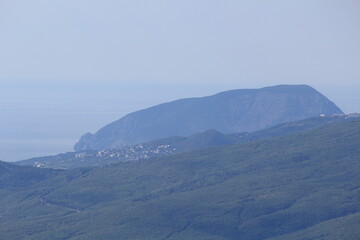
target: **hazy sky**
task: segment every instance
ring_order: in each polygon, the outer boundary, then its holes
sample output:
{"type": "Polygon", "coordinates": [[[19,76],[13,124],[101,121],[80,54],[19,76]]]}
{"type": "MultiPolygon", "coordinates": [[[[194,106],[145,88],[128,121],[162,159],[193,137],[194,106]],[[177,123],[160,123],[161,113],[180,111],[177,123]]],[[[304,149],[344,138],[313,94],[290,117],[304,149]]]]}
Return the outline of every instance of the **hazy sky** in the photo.
{"type": "Polygon", "coordinates": [[[328,97],[346,112],[360,112],[360,0],[293,0],[271,1],[209,0],[149,1],[127,0],[0,0],[0,160],[13,160],[70,150],[76,139],[86,132],[93,132],[108,122],[115,120],[129,112],[163,102],[183,97],[208,95],[224,90],[238,88],[254,88],[280,84],[309,84],[328,97]]]}

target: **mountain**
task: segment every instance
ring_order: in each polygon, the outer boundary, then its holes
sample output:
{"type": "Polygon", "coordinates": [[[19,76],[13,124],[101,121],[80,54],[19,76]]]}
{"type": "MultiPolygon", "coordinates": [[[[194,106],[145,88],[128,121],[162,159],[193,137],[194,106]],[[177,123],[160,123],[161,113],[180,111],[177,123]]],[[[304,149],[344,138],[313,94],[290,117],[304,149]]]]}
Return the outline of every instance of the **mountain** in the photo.
{"type": "MultiPolygon", "coordinates": [[[[58,170],[58,175],[33,184],[20,191],[0,191],[0,239],[68,239],[72,240],[93,239],[164,239],[172,240],[181,239],[261,240],[266,239],[278,240],[287,239],[339,239],[348,240],[360,238],[360,181],[360,119],[350,121],[331,123],[309,131],[238,145],[214,147],[176,155],[117,164],[95,168],[72,170],[58,170]]],[[[36,169],[43,172],[48,169],[36,169]]]]}
{"type": "Polygon", "coordinates": [[[360,118],[360,114],[346,114],[342,115],[337,115],[317,117],[281,124],[265,129],[249,133],[245,132],[228,134],[224,134],[212,129],[185,137],[175,136],[127,146],[115,149],[91,150],[58,154],[53,156],[49,156],[33,158],[14,163],[20,165],[29,165],[39,167],[67,169],[88,166],[104,166],[112,163],[133,161],[136,160],[176,154],[188,151],[216,146],[228,145],[244,143],[264,139],[288,135],[292,133],[306,131],[324,125],[335,122],[339,122],[348,121],[353,119],[360,118]]]}
{"type": "Polygon", "coordinates": [[[241,132],[245,131],[251,132],[286,122],[294,121],[324,114],[329,115],[343,113],[338,107],[324,96],[311,87],[304,85],[281,85],[257,89],[245,89],[222,92],[212,96],[196,98],[183,99],[158,105],[150,108],[131,113],[116,121],[102,128],[94,134],[86,133],[73,148],[77,151],[86,150],[97,150],[121,147],[126,145],[139,143],[172,136],[186,136],[209,129],[214,129],[224,133],[241,132]]]}

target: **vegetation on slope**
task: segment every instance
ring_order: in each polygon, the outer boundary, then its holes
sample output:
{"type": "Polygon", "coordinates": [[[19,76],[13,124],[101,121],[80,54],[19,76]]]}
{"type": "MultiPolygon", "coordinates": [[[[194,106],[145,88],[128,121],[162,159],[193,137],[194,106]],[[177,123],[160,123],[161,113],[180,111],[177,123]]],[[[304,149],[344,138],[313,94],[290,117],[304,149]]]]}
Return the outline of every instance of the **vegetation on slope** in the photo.
{"type": "MultiPolygon", "coordinates": [[[[210,148],[168,157],[124,163],[98,168],[84,170],[76,173],[64,171],[68,177],[51,177],[39,184],[34,184],[30,192],[34,194],[19,201],[7,201],[0,211],[0,235],[7,239],[190,239],[290,239],[294,236],[298,239],[327,239],[336,235],[337,229],[333,226],[340,226],[343,232],[349,232],[341,239],[356,239],[360,234],[358,229],[360,206],[360,120],[331,124],[306,132],[278,138],[265,140],[239,145],[210,148]],[[22,208],[21,214],[14,209],[22,208]]],[[[18,195],[9,193],[9,198],[16,199],[18,195]]]]}

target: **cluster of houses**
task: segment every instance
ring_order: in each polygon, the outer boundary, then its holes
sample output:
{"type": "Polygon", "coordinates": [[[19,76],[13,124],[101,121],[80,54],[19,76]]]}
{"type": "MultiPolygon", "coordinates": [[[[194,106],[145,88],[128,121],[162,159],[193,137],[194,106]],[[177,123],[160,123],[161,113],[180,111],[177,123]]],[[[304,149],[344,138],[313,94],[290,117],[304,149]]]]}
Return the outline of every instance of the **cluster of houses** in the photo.
{"type": "Polygon", "coordinates": [[[99,161],[104,160],[115,160],[118,162],[124,162],[137,160],[141,159],[145,159],[161,155],[161,156],[166,155],[174,154],[177,150],[169,145],[161,145],[157,146],[149,145],[137,144],[139,145],[133,145],[125,147],[118,149],[110,149],[97,151],[96,153],[77,153],[74,158],[81,159],[95,157],[99,159],[99,161]]]}
{"type": "Polygon", "coordinates": [[[320,117],[339,117],[347,119],[354,118],[360,118],[360,113],[351,113],[347,114],[337,114],[329,115],[321,114],[320,117]]]}

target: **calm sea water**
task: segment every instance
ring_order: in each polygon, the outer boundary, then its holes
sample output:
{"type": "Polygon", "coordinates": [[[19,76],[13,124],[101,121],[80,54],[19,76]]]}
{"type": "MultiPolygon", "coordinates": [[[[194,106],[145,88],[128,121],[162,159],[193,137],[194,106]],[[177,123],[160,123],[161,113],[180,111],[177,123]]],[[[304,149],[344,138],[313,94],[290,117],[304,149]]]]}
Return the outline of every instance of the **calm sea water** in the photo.
{"type": "Polygon", "coordinates": [[[0,139],[0,160],[7,161],[13,161],[27,159],[32,157],[36,157],[50,155],[63,152],[71,151],[74,143],[77,139],[54,139],[50,138],[48,139],[44,138],[36,139],[37,138],[29,139],[11,139],[0,139]]]}
{"type": "Polygon", "coordinates": [[[72,151],[74,145],[78,140],[81,135],[87,132],[94,132],[99,128],[108,123],[118,118],[118,114],[114,113],[85,113],[73,114],[62,112],[52,113],[48,111],[41,112],[37,111],[26,111],[22,112],[14,112],[3,115],[1,119],[0,134],[0,160],[5,161],[14,161],[27,159],[33,157],[52,155],[63,152],[72,151]]]}

